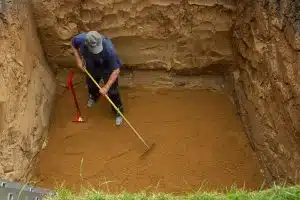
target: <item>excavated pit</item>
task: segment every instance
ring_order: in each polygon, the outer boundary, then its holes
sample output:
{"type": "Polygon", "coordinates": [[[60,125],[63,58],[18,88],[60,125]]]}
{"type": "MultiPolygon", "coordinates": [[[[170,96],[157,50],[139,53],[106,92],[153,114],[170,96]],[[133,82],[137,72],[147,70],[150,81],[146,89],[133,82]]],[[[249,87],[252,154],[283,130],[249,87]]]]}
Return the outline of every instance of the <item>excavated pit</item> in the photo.
{"type": "Polygon", "coordinates": [[[120,192],[124,190],[134,192],[145,190],[155,192],[163,192],[180,193],[196,191],[200,189],[211,190],[224,190],[234,185],[251,189],[259,189],[264,180],[260,170],[259,163],[247,139],[233,103],[226,93],[222,77],[203,76],[185,77],[175,76],[172,80],[164,78],[165,84],[153,78],[169,74],[161,72],[135,72],[135,79],[130,81],[129,73],[121,75],[121,92],[125,108],[125,115],[150,145],[153,141],[156,145],[143,161],[138,157],[145,151],[145,147],[132,131],[125,121],[121,127],[116,127],[110,107],[109,102],[102,98],[99,103],[92,108],[86,108],[87,92],[84,82],[79,78],[75,80],[76,86],[76,91],[85,122],[80,124],[72,122],[76,110],[71,92],[62,88],[57,96],[55,114],[49,135],[48,147],[40,153],[40,161],[36,171],[40,187],[53,188],[58,183],[64,182],[68,187],[78,190],[81,186],[90,184],[105,191],[109,188],[108,192],[120,192]],[[168,88],[179,80],[187,85],[174,88],[168,88]],[[144,85],[139,88],[135,85],[144,85]],[[131,87],[126,87],[130,83],[131,87]]]}
{"type": "Polygon", "coordinates": [[[296,184],[300,182],[300,105],[299,101],[300,27],[299,11],[300,5],[298,1],[246,0],[217,0],[200,1],[193,0],[172,1],[168,0],[114,1],[103,2],[92,0],[81,1],[53,0],[49,1],[32,0],[32,5],[27,1],[2,1],[0,12],[0,70],[0,134],[0,178],[18,181],[30,181],[39,186],[50,188],[65,181],[67,186],[76,190],[82,185],[90,184],[110,192],[147,190],[180,193],[202,189],[221,190],[235,185],[249,189],[259,189],[263,181],[296,184]],[[115,127],[110,107],[104,99],[92,109],[85,108],[87,95],[83,76],[76,73],[76,90],[86,123],[76,124],[72,122],[76,112],[70,91],[65,88],[68,72],[74,69],[74,59],[70,47],[70,39],[75,33],[95,29],[111,38],[125,64],[121,77],[121,91],[127,117],[147,141],[156,143],[156,147],[144,161],[137,158],[145,148],[124,121],[121,127],[115,127]],[[55,98],[55,108],[51,107],[55,98]]]}

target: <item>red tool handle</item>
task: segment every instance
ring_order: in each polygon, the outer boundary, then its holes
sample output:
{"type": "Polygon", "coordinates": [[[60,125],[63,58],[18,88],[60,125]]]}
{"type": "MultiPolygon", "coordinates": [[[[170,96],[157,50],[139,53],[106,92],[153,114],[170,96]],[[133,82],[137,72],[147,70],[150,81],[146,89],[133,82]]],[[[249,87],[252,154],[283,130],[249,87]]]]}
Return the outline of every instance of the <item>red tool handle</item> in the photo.
{"type": "Polygon", "coordinates": [[[75,104],[77,109],[78,115],[79,116],[81,116],[81,114],[78,103],[77,99],[73,86],[72,82],[73,76],[74,73],[71,71],[68,79],[68,88],[71,89],[71,90],[75,104]]]}

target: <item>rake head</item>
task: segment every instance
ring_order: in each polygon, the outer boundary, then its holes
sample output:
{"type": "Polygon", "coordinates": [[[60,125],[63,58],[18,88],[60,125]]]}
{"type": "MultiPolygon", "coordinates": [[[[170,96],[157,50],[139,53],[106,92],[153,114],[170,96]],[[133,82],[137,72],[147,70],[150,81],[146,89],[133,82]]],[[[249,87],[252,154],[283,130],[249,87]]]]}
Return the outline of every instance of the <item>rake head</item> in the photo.
{"type": "Polygon", "coordinates": [[[155,143],[152,143],[150,147],[140,156],[140,159],[144,159],[150,152],[151,151],[152,151],[155,146],[155,143]]]}

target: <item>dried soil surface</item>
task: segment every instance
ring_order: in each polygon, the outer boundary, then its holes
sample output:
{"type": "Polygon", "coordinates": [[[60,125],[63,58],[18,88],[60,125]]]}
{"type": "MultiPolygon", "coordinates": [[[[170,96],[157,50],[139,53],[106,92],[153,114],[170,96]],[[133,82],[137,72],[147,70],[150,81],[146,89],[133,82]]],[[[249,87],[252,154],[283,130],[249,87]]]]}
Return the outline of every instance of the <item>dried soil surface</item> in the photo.
{"type": "Polygon", "coordinates": [[[209,190],[216,189],[222,190],[235,184],[239,187],[245,186],[250,189],[258,189],[263,182],[263,178],[260,172],[259,165],[243,131],[242,126],[235,113],[234,106],[226,96],[220,93],[202,90],[154,90],[121,88],[122,95],[126,111],[125,115],[146,140],[150,143],[155,142],[156,146],[143,160],[139,159],[140,154],[145,150],[143,145],[125,122],[121,127],[116,127],[108,102],[104,98],[90,110],[85,105],[87,98],[86,89],[82,86],[77,86],[76,91],[86,123],[77,124],[72,122],[75,112],[75,108],[70,91],[66,91],[58,98],[55,113],[55,118],[50,133],[48,146],[40,154],[40,162],[36,170],[36,176],[40,181],[38,185],[42,187],[52,188],[62,181],[70,188],[78,189],[80,185],[90,183],[95,187],[99,187],[110,192],[118,192],[124,190],[135,192],[141,190],[180,193],[188,191],[196,191],[200,188],[209,190]]]}

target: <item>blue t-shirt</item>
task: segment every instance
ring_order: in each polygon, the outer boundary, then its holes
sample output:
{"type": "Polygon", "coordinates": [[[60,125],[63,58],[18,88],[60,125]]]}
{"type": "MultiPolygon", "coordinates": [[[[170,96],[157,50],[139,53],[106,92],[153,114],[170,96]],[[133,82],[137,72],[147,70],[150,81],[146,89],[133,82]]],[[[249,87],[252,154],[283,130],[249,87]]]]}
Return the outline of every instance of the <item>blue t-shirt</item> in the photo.
{"type": "Polygon", "coordinates": [[[98,54],[94,54],[90,53],[85,45],[85,38],[86,34],[85,32],[77,35],[72,38],[72,46],[77,49],[80,49],[80,53],[83,57],[85,60],[87,65],[94,65],[92,66],[86,66],[89,68],[97,68],[101,67],[102,68],[104,72],[110,72],[115,69],[117,69],[121,67],[121,62],[117,54],[113,44],[110,39],[108,39],[105,35],[102,42],[103,46],[103,51],[98,54]],[[95,62],[93,61],[96,60],[95,62]]]}
{"type": "Polygon", "coordinates": [[[80,48],[81,45],[84,44],[85,40],[86,33],[84,32],[85,33],[81,33],[77,35],[72,38],[72,46],[77,49],[80,48]]]}

